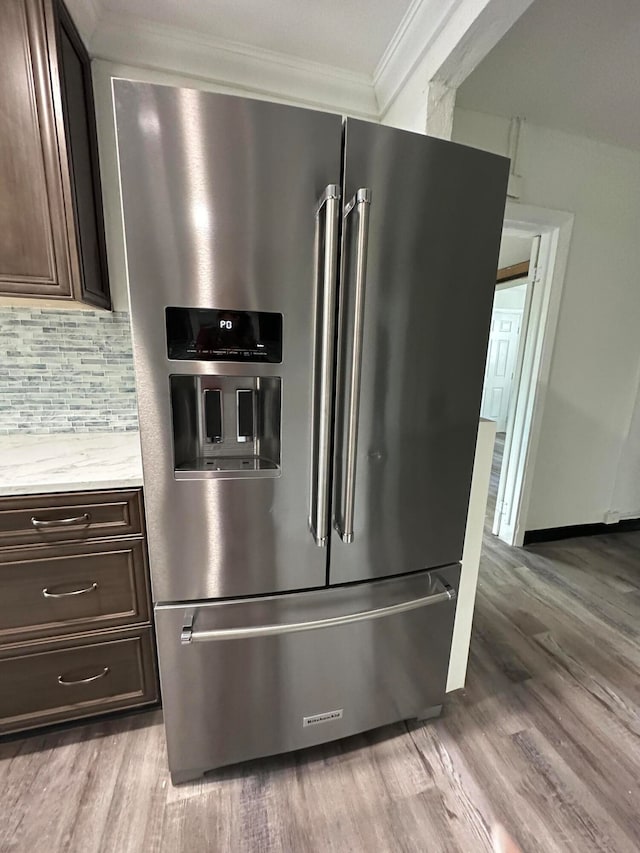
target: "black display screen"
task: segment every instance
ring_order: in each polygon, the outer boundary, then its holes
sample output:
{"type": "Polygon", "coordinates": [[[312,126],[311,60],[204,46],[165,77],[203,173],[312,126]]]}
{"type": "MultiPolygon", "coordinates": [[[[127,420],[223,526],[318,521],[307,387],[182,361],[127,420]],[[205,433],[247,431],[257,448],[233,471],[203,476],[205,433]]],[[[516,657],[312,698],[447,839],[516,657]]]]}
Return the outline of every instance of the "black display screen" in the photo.
{"type": "Polygon", "coordinates": [[[167,307],[166,312],[167,350],[169,359],[180,360],[229,361],[278,363],[282,362],[282,317],[281,313],[174,307],[167,307]]]}

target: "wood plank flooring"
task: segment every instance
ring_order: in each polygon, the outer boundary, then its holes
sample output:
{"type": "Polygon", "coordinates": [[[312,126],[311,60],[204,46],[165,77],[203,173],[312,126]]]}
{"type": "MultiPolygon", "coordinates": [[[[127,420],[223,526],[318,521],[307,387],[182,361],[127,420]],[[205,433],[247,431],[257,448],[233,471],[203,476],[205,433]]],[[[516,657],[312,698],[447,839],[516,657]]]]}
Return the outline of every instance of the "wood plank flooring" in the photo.
{"type": "Polygon", "coordinates": [[[640,850],[640,533],[617,534],[511,549],[487,533],[480,575],[467,689],[449,697],[442,718],[425,724],[401,724],[338,743],[227,769],[197,783],[172,788],[168,777],[160,711],[0,743],[0,851],[26,853],[157,853],[247,853],[257,851],[411,851],[477,853],[490,850],[490,827],[495,820],[502,822],[527,853],[602,851],[625,853],[640,850]]]}

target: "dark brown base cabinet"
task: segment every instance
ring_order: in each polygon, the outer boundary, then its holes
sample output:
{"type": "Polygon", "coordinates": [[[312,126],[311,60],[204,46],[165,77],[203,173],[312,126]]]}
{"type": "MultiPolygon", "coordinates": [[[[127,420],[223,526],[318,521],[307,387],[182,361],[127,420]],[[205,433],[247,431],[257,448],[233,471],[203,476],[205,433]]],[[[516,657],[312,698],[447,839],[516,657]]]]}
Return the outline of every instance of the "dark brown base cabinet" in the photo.
{"type": "Polygon", "coordinates": [[[70,17],[60,0],[1,0],[0,9],[0,186],[0,296],[50,298],[63,303],[73,300],[108,309],[110,304],[90,58],[70,17]]]}
{"type": "Polygon", "coordinates": [[[0,733],[13,732],[156,702],[159,697],[141,490],[115,490],[0,499],[0,733]]]}

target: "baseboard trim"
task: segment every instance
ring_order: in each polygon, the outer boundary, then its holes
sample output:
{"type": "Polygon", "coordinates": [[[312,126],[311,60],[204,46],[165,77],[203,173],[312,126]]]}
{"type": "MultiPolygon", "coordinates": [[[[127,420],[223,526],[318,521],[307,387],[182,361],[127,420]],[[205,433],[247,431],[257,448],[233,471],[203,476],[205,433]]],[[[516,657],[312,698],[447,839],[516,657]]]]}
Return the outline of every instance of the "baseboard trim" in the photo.
{"type": "Polygon", "coordinates": [[[640,530],[640,518],[625,519],[613,524],[595,523],[526,531],[524,535],[524,546],[532,544],[582,537],[640,530]]]}

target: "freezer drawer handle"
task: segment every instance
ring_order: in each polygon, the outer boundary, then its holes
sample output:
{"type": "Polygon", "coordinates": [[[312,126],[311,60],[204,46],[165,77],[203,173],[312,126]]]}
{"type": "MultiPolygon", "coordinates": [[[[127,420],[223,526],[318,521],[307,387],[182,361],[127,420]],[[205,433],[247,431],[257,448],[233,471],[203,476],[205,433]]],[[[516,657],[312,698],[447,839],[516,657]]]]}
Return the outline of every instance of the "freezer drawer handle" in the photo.
{"type": "Polygon", "coordinates": [[[441,591],[423,597],[380,608],[324,619],[297,623],[261,625],[249,628],[237,628],[195,631],[193,625],[197,611],[191,610],[186,611],[181,634],[181,643],[185,645],[196,642],[243,639],[292,633],[340,626],[385,617],[444,602],[455,601],[457,592],[447,584],[439,581],[441,591]]]}
{"type": "Polygon", "coordinates": [[[312,476],[316,479],[312,485],[309,524],[315,543],[320,547],[326,546],[329,532],[329,511],[330,463],[332,416],[332,391],[334,360],[335,306],[338,246],[340,187],[331,183],[325,189],[317,204],[316,213],[317,251],[320,252],[320,212],[325,211],[324,253],[322,259],[318,256],[318,273],[322,272],[322,306],[320,354],[315,370],[319,372],[314,381],[318,382],[317,401],[317,411],[313,411],[314,436],[312,466],[312,476]]]}
{"type": "MultiPolygon", "coordinates": [[[[354,531],[355,484],[362,358],[364,323],[364,313],[369,232],[369,216],[372,194],[370,188],[360,188],[346,206],[344,212],[345,220],[354,209],[358,216],[355,280],[353,334],[350,374],[348,385],[348,403],[346,407],[346,428],[344,473],[341,499],[342,519],[336,519],[336,528],[344,544],[353,543],[354,531]]],[[[342,281],[341,287],[346,287],[346,281],[342,281]]]]}

